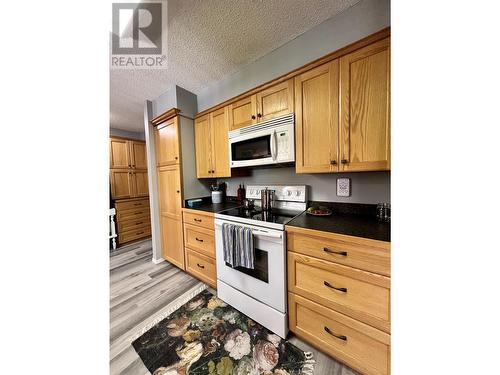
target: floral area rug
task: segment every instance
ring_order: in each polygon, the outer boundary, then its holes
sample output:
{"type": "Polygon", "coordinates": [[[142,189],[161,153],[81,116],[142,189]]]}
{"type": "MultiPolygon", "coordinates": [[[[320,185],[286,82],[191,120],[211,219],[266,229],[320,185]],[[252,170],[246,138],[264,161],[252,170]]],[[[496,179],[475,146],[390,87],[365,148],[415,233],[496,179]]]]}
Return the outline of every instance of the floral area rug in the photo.
{"type": "Polygon", "coordinates": [[[297,375],[306,375],[313,374],[314,361],[311,353],[306,353],[268,330],[245,315],[225,303],[206,289],[149,330],[132,343],[134,348],[150,372],[155,375],[297,375]]]}

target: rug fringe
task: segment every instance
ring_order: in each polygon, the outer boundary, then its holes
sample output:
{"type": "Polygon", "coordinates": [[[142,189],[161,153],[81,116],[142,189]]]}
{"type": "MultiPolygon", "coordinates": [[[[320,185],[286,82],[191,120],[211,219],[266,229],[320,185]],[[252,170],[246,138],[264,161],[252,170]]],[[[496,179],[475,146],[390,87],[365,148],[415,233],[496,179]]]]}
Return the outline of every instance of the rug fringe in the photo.
{"type": "Polygon", "coordinates": [[[189,301],[196,296],[208,288],[206,284],[202,283],[200,286],[184,294],[177,298],[175,303],[172,303],[168,309],[162,312],[157,316],[149,323],[142,328],[137,334],[132,336],[130,340],[131,343],[148,331],[158,323],[163,320],[189,301]]]}
{"type": "Polygon", "coordinates": [[[305,356],[306,359],[301,371],[301,375],[314,375],[314,366],[316,362],[314,359],[314,354],[311,352],[304,352],[305,356]]]}

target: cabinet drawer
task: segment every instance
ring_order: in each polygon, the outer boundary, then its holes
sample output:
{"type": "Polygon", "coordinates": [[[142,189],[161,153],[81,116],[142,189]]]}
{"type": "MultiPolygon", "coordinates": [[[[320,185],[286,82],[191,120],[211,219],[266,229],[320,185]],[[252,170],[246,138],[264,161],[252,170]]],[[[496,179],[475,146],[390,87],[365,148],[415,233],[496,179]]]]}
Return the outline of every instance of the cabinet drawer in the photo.
{"type": "Polygon", "coordinates": [[[139,208],[128,210],[123,211],[119,211],[117,212],[117,216],[118,222],[126,220],[130,220],[150,215],[149,207],[146,208],[139,208]]]}
{"type": "Polygon", "coordinates": [[[366,375],[386,375],[390,373],[390,335],[336,312],[319,305],[295,294],[289,292],[288,296],[289,308],[289,320],[290,330],[340,361],[366,375]]]}
{"type": "Polygon", "coordinates": [[[295,293],[361,321],[388,332],[390,331],[390,279],[384,276],[374,274],[304,255],[288,252],[288,290],[295,293]]]}
{"type": "Polygon", "coordinates": [[[126,220],[122,220],[118,222],[118,232],[121,232],[135,229],[136,228],[143,227],[147,225],[150,225],[150,217],[149,213],[148,213],[143,216],[139,216],[139,217],[126,220]]]}
{"type": "Polygon", "coordinates": [[[196,212],[184,210],[183,215],[183,219],[184,223],[192,224],[194,225],[203,227],[209,229],[214,230],[214,219],[212,215],[208,214],[203,214],[196,212]]]}
{"type": "Polygon", "coordinates": [[[354,237],[319,231],[292,227],[287,227],[287,242],[288,250],[338,263],[383,275],[390,276],[390,243],[386,242],[354,237]]]}
{"type": "Polygon", "coordinates": [[[208,257],[190,249],[186,248],[186,255],[187,261],[186,270],[194,276],[205,282],[211,286],[215,288],[216,286],[216,266],[215,259],[208,257]]]}
{"type": "Polygon", "coordinates": [[[142,238],[146,237],[151,235],[151,227],[152,226],[148,225],[141,228],[137,228],[119,233],[118,235],[119,243],[121,244],[125,243],[142,238]]]}
{"type": "Polygon", "coordinates": [[[210,257],[215,258],[215,246],[214,231],[200,227],[198,227],[184,223],[184,234],[185,246],[190,248],[210,257]]]}
{"type": "Polygon", "coordinates": [[[143,208],[149,208],[149,199],[139,199],[141,200],[136,200],[117,202],[115,203],[115,207],[117,211],[121,211],[125,210],[143,208]]]}

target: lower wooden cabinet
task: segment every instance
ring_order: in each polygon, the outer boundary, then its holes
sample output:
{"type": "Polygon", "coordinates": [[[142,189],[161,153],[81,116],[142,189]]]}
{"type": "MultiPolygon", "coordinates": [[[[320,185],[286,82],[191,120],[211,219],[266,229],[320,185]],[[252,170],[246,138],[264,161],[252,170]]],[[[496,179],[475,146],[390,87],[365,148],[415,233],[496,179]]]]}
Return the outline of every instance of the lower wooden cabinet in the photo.
{"type": "Polygon", "coordinates": [[[118,241],[120,245],[139,240],[151,236],[151,226],[149,204],[149,198],[136,198],[134,199],[130,199],[120,200],[115,202],[117,230],[118,237],[118,241]]]}
{"type": "Polygon", "coordinates": [[[372,375],[386,375],[390,373],[390,335],[333,310],[327,308],[295,294],[289,292],[288,296],[289,312],[289,325],[291,330],[323,351],[363,374],[372,375]]]}
{"type": "Polygon", "coordinates": [[[195,277],[206,283],[216,289],[216,261],[215,244],[214,217],[212,213],[188,209],[184,207],[183,212],[184,240],[186,263],[186,271],[195,277]]]}
{"type": "Polygon", "coordinates": [[[390,243],[294,227],[287,227],[288,291],[289,317],[289,327],[292,332],[321,350],[363,374],[370,375],[390,375],[390,243]]]}
{"type": "Polygon", "coordinates": [[[166,216],[161,216],[160,220],[162,241],[162,255],[164,259],[178,267],[185,270],[184,250],[182,228],[182,221],[179,219],[173,218],[166,216]]]}

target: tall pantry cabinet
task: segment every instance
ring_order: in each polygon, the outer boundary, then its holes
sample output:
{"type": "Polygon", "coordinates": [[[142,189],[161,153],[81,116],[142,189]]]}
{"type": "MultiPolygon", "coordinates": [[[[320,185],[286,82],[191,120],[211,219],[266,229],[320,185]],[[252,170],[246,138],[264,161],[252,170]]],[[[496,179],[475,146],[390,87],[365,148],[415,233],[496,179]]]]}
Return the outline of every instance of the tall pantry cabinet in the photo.
{"type": "Polygon", "coordinates": [[[182,223],[182,209],[184,199],[208,195],[208,185],[196,180],[196,164],[194,148],[194,129],[193,120],[180,115],[180,110],[172,109],[150,121],[154,126],[154,144],[156,161],[157,188],[159,212],[159,220],[161,243],[161,254],[164,259],[185,271],[185,260],[182,223]]]}

